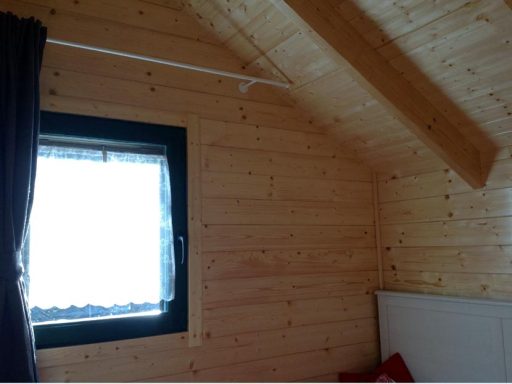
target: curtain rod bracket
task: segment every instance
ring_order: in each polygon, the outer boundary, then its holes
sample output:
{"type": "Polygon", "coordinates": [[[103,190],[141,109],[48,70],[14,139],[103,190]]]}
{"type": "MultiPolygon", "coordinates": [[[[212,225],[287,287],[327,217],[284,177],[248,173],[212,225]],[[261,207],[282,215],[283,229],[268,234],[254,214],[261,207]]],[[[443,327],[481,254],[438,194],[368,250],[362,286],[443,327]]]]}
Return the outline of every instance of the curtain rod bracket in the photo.
{"type": "Polygon", "coordinates": [[[240,92],[243,93],[247,93],[250,87],[258,82],[254,80],[246,83],[243,83],[245,82],[240,83],[238,87],[240,92]]]}

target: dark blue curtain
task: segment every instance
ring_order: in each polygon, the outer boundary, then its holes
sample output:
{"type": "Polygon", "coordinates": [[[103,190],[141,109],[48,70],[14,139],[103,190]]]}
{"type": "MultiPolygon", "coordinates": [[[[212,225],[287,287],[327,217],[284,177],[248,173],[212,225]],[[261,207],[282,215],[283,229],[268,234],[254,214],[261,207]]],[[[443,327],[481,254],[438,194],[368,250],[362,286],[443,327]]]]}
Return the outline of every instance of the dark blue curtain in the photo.
{"type": "Polygon", "coordinates": [[[9,13],[0,13],[0,381],[27,382],[37,381],[37,375],[33,334],[22,276],[21,250],[26,233],[33,197],[33,190],[36,166],[39,129],[39,77],[44,46],[46,39],[46,30],[39,21],[32,19],[20,19],[9,13]]]}

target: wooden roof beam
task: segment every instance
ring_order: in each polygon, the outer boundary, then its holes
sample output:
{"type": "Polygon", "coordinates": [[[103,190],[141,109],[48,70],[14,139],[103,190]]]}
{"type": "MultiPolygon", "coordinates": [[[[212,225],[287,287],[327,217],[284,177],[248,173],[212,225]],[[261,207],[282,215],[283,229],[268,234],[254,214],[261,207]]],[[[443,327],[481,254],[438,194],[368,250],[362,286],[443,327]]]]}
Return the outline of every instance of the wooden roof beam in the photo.
{"type": "Polygon", "coordinates": [[[273,0],[274,4],[286,15],[292,19],[302,30],[313,38],[317,44],[339,62],[346,64],[357,82],[383,105],[429,148],[440,157],[463,179],[473,188],[481,188],[484,184],[482,173],[481,153],[440,111],[377,52],[363,38],[349,23],[342,18],[330,1],[300,0],[273,0]]]}

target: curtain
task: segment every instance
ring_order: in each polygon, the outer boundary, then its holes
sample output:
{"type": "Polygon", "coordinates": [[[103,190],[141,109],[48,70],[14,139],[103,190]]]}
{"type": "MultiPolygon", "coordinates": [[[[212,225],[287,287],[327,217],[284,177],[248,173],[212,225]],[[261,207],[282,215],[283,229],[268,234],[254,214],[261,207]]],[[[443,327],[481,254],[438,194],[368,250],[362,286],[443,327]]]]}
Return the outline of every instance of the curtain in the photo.
{"type": "Polygon", "coordinates": [[[169,301],[173,299],[175,274],[169,171],[166,154],[136,152],[138,148],[122,151],[112,142],[112,149],[89,143],[89,147],[74,147],[67,144],[54,145],[44,142],[39,146],[36,191],[30,226],[30,268],[31,274],[29,299],[34,322],[38,322],[40,310],[46,311],[49,316],[90,312],[86,317],[104,316],[105,308],[112,315],[160,309],[160,300],[169,301]],[[83,242],[84,234],[95,241],[83,242]]]}
{"type": "Polygon", "coordinates": [[[35,360],[34,339],[22,276],[21,250],[26,233],[33,197],[33,188],[35,176],[39,128],[39,76],[46,37],[46,30],[39,21],[32,19],[20,19],[9,13],[0,13],[0,381],[27,382],[38,381],[35,360]]]}

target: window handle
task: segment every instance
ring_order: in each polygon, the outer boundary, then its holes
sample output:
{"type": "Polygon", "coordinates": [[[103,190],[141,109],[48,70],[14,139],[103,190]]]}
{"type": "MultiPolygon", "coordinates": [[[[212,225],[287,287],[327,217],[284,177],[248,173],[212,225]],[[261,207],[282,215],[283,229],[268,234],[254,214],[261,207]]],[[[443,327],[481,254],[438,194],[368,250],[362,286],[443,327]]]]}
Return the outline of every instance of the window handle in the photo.
{"type": "Polygon", "coordinates": [[[184,241],[184,237],[182,236],[178,236],[178,241],[180,242],[181,246],[181,263],[179,264],[183,265],[185,260],[185,254],[184,241]]]}

